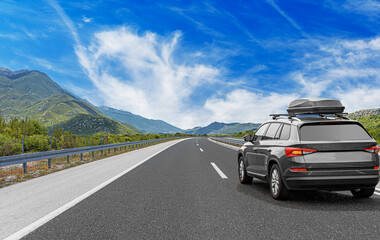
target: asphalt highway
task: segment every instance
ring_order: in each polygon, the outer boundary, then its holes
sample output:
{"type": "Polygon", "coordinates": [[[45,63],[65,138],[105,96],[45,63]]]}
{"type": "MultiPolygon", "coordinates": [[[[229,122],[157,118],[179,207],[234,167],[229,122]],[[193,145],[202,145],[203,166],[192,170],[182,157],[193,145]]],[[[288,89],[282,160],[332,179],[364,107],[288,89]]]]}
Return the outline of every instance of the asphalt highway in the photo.
{"type": "Polygon", "coordinates": [[[27,235],[22,239],[198,239],[378,239],[380,232],[380,196],[375,195],[369,199],[354,199],[349,192],[313,191],[294,193],[288,201],[276,201],[272,199],[267,184],[256,180],[250,185],[243,185],[239,183],[237,169],[237,154],[235,150],[221,146],[205,138],[193,138],[178,143],[155,156],[114,181],[27,235]]]}

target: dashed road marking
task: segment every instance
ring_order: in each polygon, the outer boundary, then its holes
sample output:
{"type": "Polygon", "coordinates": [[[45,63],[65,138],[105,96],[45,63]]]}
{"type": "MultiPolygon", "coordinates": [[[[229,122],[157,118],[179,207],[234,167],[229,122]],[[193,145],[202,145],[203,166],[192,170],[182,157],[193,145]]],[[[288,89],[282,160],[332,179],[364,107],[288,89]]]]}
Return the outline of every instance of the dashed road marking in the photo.
{"type": "Polygon", "coordinates": [[[211,164],[214,168],[218,174],[219,174],[222,179],[227,179],[228,178],[218,167],[215,163],[211,162],[211,164]]]}
{"type": "Polygon", "coordinates": [[[380,197],[380,189],[379,188],[375,188],[375,190],[374,194],[379,195],[380,197]]]}
{"type": "Polygon", "coordinates": [[[200,151],[203,152],[203,150],[204,149],[200,148],[200,151]]]}

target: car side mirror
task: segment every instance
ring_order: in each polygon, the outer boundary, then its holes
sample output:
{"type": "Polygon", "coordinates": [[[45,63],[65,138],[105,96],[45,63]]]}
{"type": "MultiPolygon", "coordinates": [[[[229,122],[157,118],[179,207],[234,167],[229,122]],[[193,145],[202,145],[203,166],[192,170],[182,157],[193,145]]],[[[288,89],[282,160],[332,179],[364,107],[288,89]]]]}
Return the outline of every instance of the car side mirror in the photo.
{"type": "Polygon", "coordinates": [[[244,141],[250,142],[252,140],[252,136],[249,134],[248,134],[243,137],[244,141]]]}

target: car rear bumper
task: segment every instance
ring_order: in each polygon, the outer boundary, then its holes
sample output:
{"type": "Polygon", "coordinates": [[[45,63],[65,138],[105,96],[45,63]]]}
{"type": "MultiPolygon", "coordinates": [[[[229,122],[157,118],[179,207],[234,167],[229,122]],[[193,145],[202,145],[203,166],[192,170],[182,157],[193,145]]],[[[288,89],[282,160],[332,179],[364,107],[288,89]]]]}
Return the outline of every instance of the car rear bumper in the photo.
{"type": "Polygon", "coordinates": [[[286,187],[290,190],[314,190],[318,189],[333,190],[347,190],[357,188],[362,188],[375,187],[379,182],[379,171],[370,169],[369,170],[332,171],[311,171],[300,173],[290,173],[284,176],[284,183],[286,187]]]}

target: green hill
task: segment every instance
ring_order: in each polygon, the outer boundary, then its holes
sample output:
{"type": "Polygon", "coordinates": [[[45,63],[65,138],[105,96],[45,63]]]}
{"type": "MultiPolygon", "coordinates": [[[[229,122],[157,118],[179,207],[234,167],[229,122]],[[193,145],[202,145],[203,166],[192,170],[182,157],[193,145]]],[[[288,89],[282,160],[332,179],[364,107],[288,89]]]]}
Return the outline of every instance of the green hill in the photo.
{"type": "Polygon", "coordinates": [[[69,120],[55,125],[49,130],[62,128],[65,131],[69,131],[74,134],[83,135],[92,135],[97,133],[116,134],[136,134],[136,132],[109,118],[105,117],[89,115],[90,114],[78,114],[69,120]]]}
{"type": "Polygon", "coordinates": [[[76,97],[62,88],[52,80],[45,74],[37,71],[22,70],[18,71],[12,71],[4,68],[0,68],[0,115],[6,120],[13,118],[28,118],[39,122],[50,129],[61,127],[76,134],[82,134],[108,133],[117,134],[130,133],[128,134],[143,133],[130,124],[122,124],[106,116],[87,103],[76,97]],[[86,120],[86,124],[80,124],[79,120],[86,120]]]}
{"type": "Polygon", "coordinates": [[[348,118],[359,121],[378,142],[380,145],[380,108],[376,108],[378,109],[371,109],[361,110],[348,114],[348,118]]]}
{"type": "Polygon", "coordinates": [[[94,116],[100,116],[105,117],[104,115],[93,108],[88,104],[82,101],[76,99],[66,94],[62,94],[58,95],[53,95],[44,99],[41,101],[34,104],[30,107],[25,110],[25,116],[32,116],[41,123],[46,126],[51,126],[60,122],[69,120],[78,114],[90,114],[94,116]]]}
{"type": "Polygon", "coordinates": [[[127,123],[131,124],[137,128],[144,132],[151,133],[172,133],[183,132],[183,130],[168,123],[161,120],[157,120],[149,119],[143,117],[132,113],[127,111],[118,110],[110,107],[100,106],[102,107],[96,107],[97,109],[106,115],[123,123],[127,123]]]}

